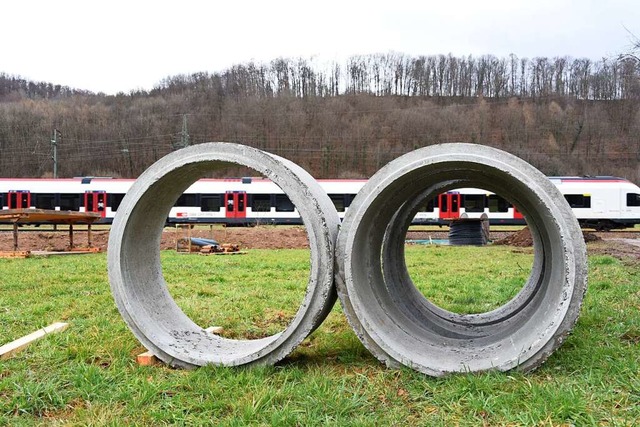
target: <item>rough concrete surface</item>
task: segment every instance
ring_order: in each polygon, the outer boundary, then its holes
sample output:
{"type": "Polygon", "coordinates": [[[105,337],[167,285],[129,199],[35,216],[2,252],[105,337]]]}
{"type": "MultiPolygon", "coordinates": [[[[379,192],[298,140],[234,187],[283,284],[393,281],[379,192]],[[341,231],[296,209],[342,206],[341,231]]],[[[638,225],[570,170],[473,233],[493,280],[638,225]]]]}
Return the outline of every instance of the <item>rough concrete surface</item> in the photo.
{"type": "Polygon", "coordinates": [[[561,344],[576,322],[587,284],[586,248],[579,225],[564,198],[543,174],[524,161],[503,151],[475,144],[442,144],[413,151],[388,164],[372,177],[355,198],[343,221],[336,248],[336,283],[340,300],[348,320],[362,342],[376,357],[390,366],[404,365],[433,376],[439,376],[452,372],[519,369],[530,370],[538,366],[561,344]],[[410,279],[404,260],[404,236],[419,201],[428,199],[443,191],[462,187],[478,187],[497,193],[516,204],[525,215],[534,240],[535,255],[531,275],[519,294],[500,308],[486,313],[467,315],[452,313],[434,305],[419,292],[410,279]]]}
{"type": "Polygon", "coordinates": [[[139,340],[160,359],[173,366],[190,367],[211,364],[223,365],[272,364],[285,357],[322,322],[333,306],[336,297],[333,282],[333,256],[339,221],[338,214],[330,199],[313,178],[301,168],[289,161],[254,148],[232,143],[206,143],[186,148],[172,153],[159,160],[142,174],[127,193],[121,204],[111,229],[108,247],[108,269],[112,292],[117,306],[127,324],[139,340]],[[237,340],[227,339],[206,331],[188,318],[177,305],[168,291],[160,263],[160,243],[164,223],[171,207],[188,186],[207,173],[226,164],[235,164],[252,168],[281,187],[298,209],[306,227],[311,253],[311,269],[305,297],[291,323],[280,333],[264,338],[252,340],[237,340]]]}
{"type": "Polygon", "coordinates": [[[334,279],[344,312],[359,339],[380,360],[393,367],[404,365],[433,376],[456,372],[537,368],[563,341],[576,322],[587,284],[586,248],[579,225],[563,196],[543,174],[522,160],[503,151],[475,144],[442,144],[413,151],[386,165],[368,181],[349,207],[338,234],[340,219],[330,199],[308,173],[288,160],[250,147],[226,143],[207,143],[186,148],[165,156],[141,175],[122,202],[111,231],[108,249],[109,276],[114,297],[122,316],[137,338],[161,360],[175,366],[270,364],[284,358],[325,319],[335,300],[334,279]],[[159,256],[163,224],[176,199],[190,184],[210,171],[230,163],[250,167],[279,185],[299,210],[306,227],[311,256],[311,271],[305,298],[292,322],[279,334],[255,340],[229,340],[206,331],[191,321],[172,300],[162,274],[159,256]],[[420,202],[448,190],[463,187],[479,187],[499,194],[517,205],[525,215],[534,244],[534,261],[528,282],[514,298],[494,311],[477,314],[456,314],[440,308],[425,298],[412,283],[404,259],[405,235],[420,202]]]}

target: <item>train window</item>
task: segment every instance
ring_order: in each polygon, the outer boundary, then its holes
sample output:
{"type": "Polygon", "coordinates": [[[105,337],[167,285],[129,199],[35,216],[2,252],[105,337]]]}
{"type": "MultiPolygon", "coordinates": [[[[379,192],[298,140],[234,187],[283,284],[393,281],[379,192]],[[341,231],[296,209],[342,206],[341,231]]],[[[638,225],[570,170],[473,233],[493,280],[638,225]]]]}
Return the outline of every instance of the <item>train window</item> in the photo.
{"type": "Polygon", "coordinates": [[[338,212],[344,212],[345,210],[345,195],[341,194],[330,194],[329,196],[335,207],[338,212]]]}
{"type": "Polygon", "coordinates": [[[473,212],[480,213],[484,212],[485,200],[485,195],[464,195],[464,207],[466,212],[473,212]]]}
{"type": "Polygon", "coordinates": [[[108,194],[107,198],[108,198],[107,203],[108,207],[109,205],[114,213],[119,207],[125,195],[124,193],[118,193],[114,194],[108,194]]]}
{"type": "Polygon", "coordinates": [[[451,211],[453,212],[457,212],[459,211],[459,207],[460,195],[458,194],[453,194],[451,197],[451,211]]]}
{"type": "Polygon", "coordinates": [[[5,193],[0,193],[0,209],[2,209],[5,205],[6,207],[5,198],[5,193]]]}
{"type": "Polygon", "coordinates": [[[568,194],[564,196],[571,208],[591,208],[591,198],[589,195],[577,194],[568,194]]]}
{"type": "Polygon", "coordinates": [[[345,197],[345,208],[348,208],[350,205],[352,201],[355,197],[357,195],[353,194],[347,194],[345,197]]]}
{"type": "Polygon", "coordinates": [[[435,199],[429,199],[431,200],[425,202],[423,201],[420,205],[418,212],[433,212],[437,204],[437,199],[433,198],[435,199]]]}
{"type": "Polygon", "coordinates": [[[216,211],[220,211],[222,205],[221,200],[221,196],[218,194],[202,194],[201,197],[201,204],[200,202],[201,211],[206,212],[216,211]]]}
{"type": "Polygon", "coordinates": [[[271,195],[267,194],[252,194],[251,207],[253,212],[270,212],[271,208],[271,195]]]}
{"type": "Polygon", "coordinates": [[[175,204],[174,206],[181,207],[190,207],[197,206],[197,198],[196,194],[182,194],[178,199],[175,204]]]}
{"type": "Polygon", "coordinates": [[[446,196],[445,194],[441,194],[440,196],[442,200],[440,204],[440,212],[444,213],[448,212],[448,205],[447,201],[446,196]]]}
{"type": "Polygon", "coordinates": [[[55,200],[55,194],[49,193],[50,194],[42,193],[33,195],[35,202],[35,208],[41,209],[54,210],[56,205],[55,200]]]}
{"type": "Polygon", "coordinates": [[[293,204],[287,196],[283,194],[277,194],[276,197],[276,211],[279,212],[293,212],[295,208],[293,204]]]}
{"type": "Polygon", "coordinates": [[[81,205],[82,195],[78,194],[60,194],[60,209],[63,211],[78,211],[81,205]]]}
{"type": "Polygon", "coordinates": [[[632,193],[628,193],[627,196],[627,206],[632,207],[640,207],[640,194],[632,193]]]}
{"type": "Polygon", "coordinates": [[[246,197],[246,193],[242,192],[240,193],[238,193],[238,207],[237,211],[240,212],[244,212],[245,208],[246,197]]]}
{"type": "Polygon", "coordinates": [[[497,195],[490,195],[488,198],[488,202],[489,212],[500,212],[507,213],[509,208],[509,203],[503,198],[497,195]]]}

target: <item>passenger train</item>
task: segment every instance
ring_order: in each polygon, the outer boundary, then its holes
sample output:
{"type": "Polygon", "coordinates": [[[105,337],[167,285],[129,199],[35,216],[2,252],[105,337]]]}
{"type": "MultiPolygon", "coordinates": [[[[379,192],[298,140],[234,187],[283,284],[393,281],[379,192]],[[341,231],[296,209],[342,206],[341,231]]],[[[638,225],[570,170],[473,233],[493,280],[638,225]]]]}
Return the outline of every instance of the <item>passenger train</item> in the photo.
{"type": "MultiPolygon", "coordinates": [[[[230,225],[275,224],[300,224],[301,220],[294,205],[278,186],[265,178],[244,178],[232,179],[201,179],[194,183],[178,198],[167,219],[167,223],[222,223],[230,225]]],[[[0,208],[5,209],[25,209],[29,208],[101,213],[101,223],[111,223],[125,194],[135,180],[91,177],[69,179],[0,179],[0,208]]],[[[640,223],[640,187],[624,179],[613,177],[550,177],[551,182],[557,186],[572,208],[581,226],[603,230],[633,226],[640,223]]],[[[464,214],[470,217],[478,217],[484,213],[488,215],[491,224],[525,224],[523,216],[511,203],[498,195],[480,189],[464,188],[437,195],[434,199],[426,201],[414,219],[414,224],[430,224],[443,225],[464,214]]],[[[366,180],[318,180],[342,216],[361,187],[365,184],[366,180]]]]}

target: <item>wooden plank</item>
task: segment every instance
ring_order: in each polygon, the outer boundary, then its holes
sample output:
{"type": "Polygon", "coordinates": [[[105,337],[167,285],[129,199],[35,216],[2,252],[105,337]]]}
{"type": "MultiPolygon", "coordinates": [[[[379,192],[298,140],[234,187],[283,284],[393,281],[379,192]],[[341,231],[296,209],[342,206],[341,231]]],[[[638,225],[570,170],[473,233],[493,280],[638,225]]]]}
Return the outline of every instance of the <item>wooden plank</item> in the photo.
{"type": "Polygon", "coordinates": [[[63,331],[68,327],[68,323],[57,322],[21,338],[0,347],[0,359],[7,359],[22,350],[33,342],[49,334],[63,331]]]}
{"type": "Polygon", "coordinates": [[[94,248],[98,250],[79,250],[75,249],[72,251],[63,251],[65,252],[57,251],[31,251],[29,256],[38,257],[62,256],[73,255],[93,254],[101,251],[97,248],[94,248]]]}
{"type": "Polygon", "coordinates": [[[37,223],[72,224],[81,223],[87,224],[92,223],[101,219],[101,214],[92,212],[61,211],[37,209],[27,208],[29,209],[22,209],[0,210],[0,222],[11,223],[20,223],[22,224],[37,223]]]}
{"type": "Polygon", "coordinates": [[[0,251],[0,258],[26,258],[30,256],[32,252],[28,251],[0,251]]]}

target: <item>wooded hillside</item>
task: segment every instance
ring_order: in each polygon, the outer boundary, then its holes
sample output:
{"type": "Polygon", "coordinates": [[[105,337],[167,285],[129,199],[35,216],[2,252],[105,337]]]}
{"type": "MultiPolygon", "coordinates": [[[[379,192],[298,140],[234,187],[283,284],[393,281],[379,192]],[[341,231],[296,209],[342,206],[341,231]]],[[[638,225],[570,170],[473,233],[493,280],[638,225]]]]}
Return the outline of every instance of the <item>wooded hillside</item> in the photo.
{"type": "MultiPolygon", "coordinates": [[[[52,176],[52,135],[57,128],[58,177],[85,175],[135,177],[158,158],[183,145],[214,141],[238,142],[262,148],[296,161],[318,178],[345,177],[368,177],[388,161],[411,149],[442,142],[473,142],[494,146],[518,155],[550,175],[619,175],[640,183],[640,64],[632,57],[616,61],[561,58],[521,59],[517,58],[432,56],[415,58],[399,54],[352,57],[344,64],[317,64],[312,61],[279,59],[268,64],[241,64],[219,73],[168,77],[152,90],[108,96],[0,74],[0,177],[52,176]]],[[[221,173],[230,176],[247,172],[227,169],[221,173]]]]}

